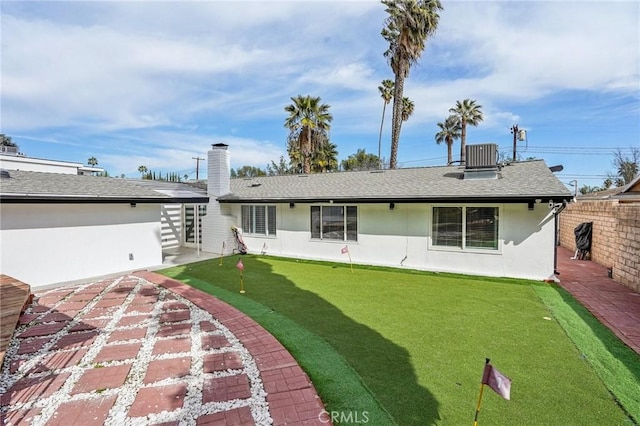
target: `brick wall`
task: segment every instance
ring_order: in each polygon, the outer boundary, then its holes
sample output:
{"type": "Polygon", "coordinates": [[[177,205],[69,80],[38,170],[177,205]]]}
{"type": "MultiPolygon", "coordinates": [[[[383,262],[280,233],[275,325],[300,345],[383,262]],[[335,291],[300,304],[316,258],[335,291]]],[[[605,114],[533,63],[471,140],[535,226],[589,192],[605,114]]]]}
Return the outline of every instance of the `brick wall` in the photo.
{"type": "Polygon", "coordinates": [[[610,200],[587,200],[571,203],[559,216],[559,233],[560,245],[574,251],[576,250],[574,229],[582,222],[593,222],[591,260],[604,266],[613,268],[613,278],[622,284],[640,293],[640,204],[620,204],[616,201],[610,200]]]}
{"type": "Polygon", "coordinates": [[[634,205],[624,204],[618,206],[618,220],[616,228],[620,245],[619,252],[619,256],[614,266],[614,278],[621,283],[634,289],[640,293],[640,205],[634,205]]]}

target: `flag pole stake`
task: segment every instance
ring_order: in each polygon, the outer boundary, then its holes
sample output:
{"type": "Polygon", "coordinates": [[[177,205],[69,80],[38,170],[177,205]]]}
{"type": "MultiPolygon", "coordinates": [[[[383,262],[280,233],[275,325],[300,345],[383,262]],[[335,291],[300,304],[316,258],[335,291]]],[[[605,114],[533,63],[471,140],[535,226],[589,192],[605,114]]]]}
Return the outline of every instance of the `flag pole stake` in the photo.
{"type": "Polygon", "coordinates": [[[351,272],[352,274],[353,272],[353,268],[351,259],[350,254],[350,253],[348,250],[347,252],[349,259],[350,266],[351,272]]]}
{"type": "Polygon", "coordinates": [[[219,264],[219,266],[222,266],[224,253],[225,244],[223,240],[222,245],[221,254],[219,264]]]}
{"type": "MultiPolygon", "coordinates": [[[[478,418],[480,410],[484,387],[484,369],[483,372],[483,378],[481,381],[480,391],[475,414],[473,426],[478,426],[478,418]]],[[[489,364],[490,360],[489,358],[486,358],[485,367],[489,364]]]]}
{"type": "Polygon", "coordinates": [[[484,384],[481,384],[480,389],[479,396],[476,409],[473,426],[478,426],[478,417],[480,410],[482,398],[483,394],[484,384]]]}
{"type": "Polygon", "coordinates": [[[242,294],[246,293],[245,292],[243,285],[243,274],[241,271],[240,276],[240,293],[242,294]]]}

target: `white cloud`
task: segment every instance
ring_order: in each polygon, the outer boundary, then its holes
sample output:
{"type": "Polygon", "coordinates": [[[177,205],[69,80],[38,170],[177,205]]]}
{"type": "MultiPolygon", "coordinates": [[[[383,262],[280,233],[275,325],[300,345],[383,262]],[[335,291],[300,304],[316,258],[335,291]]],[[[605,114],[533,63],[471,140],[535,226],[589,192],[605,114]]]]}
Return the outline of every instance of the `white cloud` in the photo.
{"type": "Polygon", "coordinates": [[[450,44],[454,53],[448,50],[444,56],[458,67],[464,66],[481,70],[479,76],[472,79],[478,86],[479,94],[536,98],[558,89],[609,90],[615,88],[633,90],[638,85],[640,56],[638,33],[638,3],[584,2],[519,2],[516,7],[506,2],[493,2],[459,3],[455,2],[443,16],[436,42],[444,43],[444,50],[450,44]]]}
{"type": "Polygon", "coordinates": [[[363,91],[371,89],[370,79],[373,74],[373,70],[364,63],[349,63],[342,65],[338,64],[328,67],[321,67],[312,69],[308,73],[301,76],[298,80],[299,83],[314,83],[320,86],[331,86],[335,88],[345,88],[353,90],[361,90],[363,91]]]}
{"type": "MultiPolygon", "coordinates": [[[[190,156],[203,156],[213,139],[232,141],[234,166],[251,165],[262,166],[284,154],[284,108],[292,96],[310,94],[330,104],[334,120],[331,134],[344,145],[339,150],[346,156],[367,141],[376,146],[382,106],[377,87],[382,79],[394,77],[382,55],[386,47],[380,35],[385,7],[376,1],[168,2],[5,2],[2,17],[2,116],[4,132],[40,138],[44,132],[55,133],[58,140],[83,141],[92,152],[102,149],[108,140],[113,148],[99,159],[111,169],[136,175],[139,162],[147,158],[147,167],[195,168],[190,156]],[[185,143],[178,148],[170,145],[181,140],[185,143]]],[[[406,82],[405,94],[415,102],[415,114],[403,126],[403,138],[423,132],[445,118],[457,99],[473,98],[483,105],[485,117],[482,127],[504,129],[522,114],[519,109],[572,90],[638,98],[640,77],[640,44],[638,30],[640,7],[637,2],[445,1],[439,29],[406,82]]]]}
{"type": "Polygon", "coordinates": [[[218,135],[204,136],[178,132],[145,132],[143,137],[138,139],[136,144],[129,145],[130,140],[124,141],[112,140],[105,143],[100,149],[104,150],[110,145],[119,147],[115,150],[108,150],[98,155],[100,165],[104,167],[113,175],[119,175],[123,173],[130,177],[136,176],[139,165],[144,165],[150,170],[186,173],[195,176],[196,162],[195,157],[205,158],[205,162],[200,163],[200,177],[206,176],[206,160],[208,151],[213,143],[225,143],[229,145],[232,156],[232,167],[236,168],[248,165],[264,168],[272,160],[276,160],[282,155],[286,155],[284,148],[270,141],[218,135]]]}

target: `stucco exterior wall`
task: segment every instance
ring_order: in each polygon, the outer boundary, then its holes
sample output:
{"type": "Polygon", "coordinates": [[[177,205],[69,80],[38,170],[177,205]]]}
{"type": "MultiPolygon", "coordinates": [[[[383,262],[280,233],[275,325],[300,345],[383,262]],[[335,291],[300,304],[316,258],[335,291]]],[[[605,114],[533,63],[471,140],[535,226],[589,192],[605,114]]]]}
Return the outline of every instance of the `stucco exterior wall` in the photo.
{"type": "Polygon", "coordinates": [[[585,200],[570,204],[560,215],[560,244],[572,251],[576,249],[574,229],[579,224],[585,222],[593,222],[591,260],[599,264],[612,268],[614,279],[626,286],[640,292],[640,204],[620,204],[614,200],[585,200]]]}
{"type": "Polygon", "coordinates": [[[162,264],[162,249],[160,223],[160,205],[138,204],[134,209],[127,204],[1,204],[0,209],[2,219],[0,223],[0,268],[2,274],[6,274],[29,284],[35,288],[56,283],[145,268],[162,264]]]}
{"type": "MultiPolygon", "coordinates": [[[[500,242],[498,251],[483,250],[467,251],[431,247],[431,204],[396,204],[394,210],[390,210],[388,204],[363,204],[358,206],[358,242],[351,242],[310,239],[310,205],[297,203],[292,208],[287,204],[276,204],[277,218],[277,236],[271,237],[244,235],[244,240],[250,252],[300,258],[348,262],[348,256],[341,253],[341,248],[348,244],[351,258],[354,263],[492,276],[503,276],[534,279],[548,279],[554,272],[554,218],[546,204],[536,204],[534,210],[529,211],[526,204],[511,204],[491,205],[500,207],[500,242]]],[[[226,218],[236,220],[235,225],[240,227],[240,204],[222,205],[228,210],[226,218]]],[[[221,235],[230,232],[220,228],[221,235]]]]}

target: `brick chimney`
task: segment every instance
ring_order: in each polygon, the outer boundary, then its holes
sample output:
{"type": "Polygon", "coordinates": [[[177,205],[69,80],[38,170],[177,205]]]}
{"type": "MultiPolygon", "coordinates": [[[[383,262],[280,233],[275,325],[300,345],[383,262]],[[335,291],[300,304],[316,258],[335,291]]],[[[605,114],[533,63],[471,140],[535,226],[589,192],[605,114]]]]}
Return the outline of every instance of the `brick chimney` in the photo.
{"type": "Polygon", "coordinates": [[[230,193],[230,155],[227,144],[222,143],[212,144],[212,149],[208,151],[207,167],[208,181],[208,193],[210,201],[207,207],[207,214],[203,218],[203,251],[214,253],[230,254],[237,245],[231,230],[231,226],[237,226],[235,217],[231,213],[229,204],[221,204],[217,201],[218,197],[230,193]]]}
{"type": "Polygon", "coordinates": [[[212,197],[216,197],[230,193],[230,154],[228,150],[228,145],[222,143],[212,144],[212,148],[208,153],[208,194],[212,197]]]}

